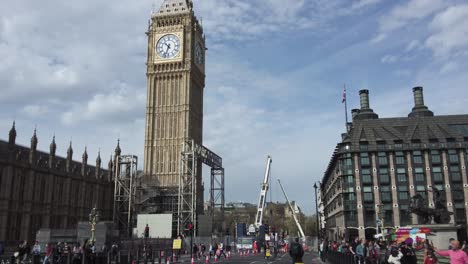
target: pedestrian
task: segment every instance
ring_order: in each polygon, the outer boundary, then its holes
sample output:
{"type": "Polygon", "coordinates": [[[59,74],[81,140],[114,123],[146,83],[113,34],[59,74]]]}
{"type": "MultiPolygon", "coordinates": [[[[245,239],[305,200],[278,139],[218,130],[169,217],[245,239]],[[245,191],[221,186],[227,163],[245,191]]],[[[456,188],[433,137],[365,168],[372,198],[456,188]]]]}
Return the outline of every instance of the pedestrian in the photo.
{"type": "Polygon", "coordinates": [[[75,264],[80,264],[82,259],[82,248],[79,242],[75,244],[73,248],[73,254],[72,263],[75,264]]]}
{"type": "Polygon", "coordinates": [[[417,264],[417,258],[416,253],[413,247],[412,243],[408,243],[407,246],[407,264],[417,264]]]}
{"type": "Polygon", "coordinates": [[[38,242],[39,241],[35,241],[35,243],[33,247],[32,252],[31,252],[33,256],[37,256],[41,254],[41,247],[38,242]]]}
{"type": "Polygon", "coordinates": [[[403,256],[401,259],[401,263],[404,264],[409,264],[409,259],[410,255],[408,254],[410,254],[406,243],[401,243],[400,248],[400,250],[403,256]]]}
{"type": "Polygon", "coordinates": [[[111,247],[111,257],[114,262],[117,258],[119,250],[119,248],[116,242],[114,242],[111,247]]]}
{"type": "Polygon", "coordinates": [[[144,230],[144,238],[147,239],[149,238],[149,229],[150,231],[149,226],[147,223],[146,226],[144,230]]]}
{"type": "Polygon", "coordinates": [[[425,252],[424,260],[424,264],[434,264],[438,263],[438,260],[433,249],[432,248],[428,248],[425,252]]]}
{"type": "Polygon", "coordinates": [[[378,251],[375,245],[374,241],[370,241],[367,247],[366,253],[367,251],[366,262],[368,264],[376,264],[378,260],[378,251]]]}
{"type": "Polygon", "coordinates": [[[322,240],[319,247],[319,255],[323,263],[324,261],[325,263],[325,256],[324,252],[325,244],[325,240],[322,240]]]}
{"type": "Polygon", "coordinates": [[[303,263],[303,261],[302,259],[304,255],[304,250],[300,243],[299,242],[299,238],[295,238],[295,240],[291,245],[291,247],[289,253],[292,259],[293,263],[303,263]]]}
{"type": "Polygon", "coordinates": [[[363,239],[361,239],[359,244],[356,248],[356,255],[358,260],[358,264],[363,264],[365,263],[366,253],[366,241],[363,239]]]}
{"type": "Polygon", "coordinates": [[[43,264],[47,264],[51,263],[51,259],[53,263],[53,250],[54,250],[52,245],[51,243],[47,243],[46,245],[45,256],[43,263],[43,264]]]}
{"type": "Polygon", "coordinates": [[[400,264],[402,263],[401,260],[403,256],[402,252],[401,251],[396,249],[392,249],[392,251],[388,259],[388,263],[391,264],[400,264]]]}
{"type": "Polygon", "coordinates": [[[438,255],[446,257],[450,257],[450,263],[453,264],[468,264],[468,256],[464,251],[460,249],[460,242],[457,240],[453,240],[449,243],[451,244],[451,249],[449,250],[441,251],[436,248],[435,247],[435,251],[438,255]]]}
{"type": "Polygon", "coordinates": [[[206,255],[205,256],[206,249],[206,245],[204,244],[203,243],[201,247],[202,249],[202,256],[205,257],[206,255]]]}

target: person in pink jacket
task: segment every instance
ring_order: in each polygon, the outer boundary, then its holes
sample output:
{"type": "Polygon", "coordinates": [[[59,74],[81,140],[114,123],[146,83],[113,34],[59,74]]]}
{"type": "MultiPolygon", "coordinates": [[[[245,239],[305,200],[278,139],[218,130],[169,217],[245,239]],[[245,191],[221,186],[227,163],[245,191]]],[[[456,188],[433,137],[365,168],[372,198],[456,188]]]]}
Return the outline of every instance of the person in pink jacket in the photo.
{"type": "Polygon", "coordinates": [[[452,249],[443,251],[441,251],[437,249],[435,251],[438,255],[446,257],[450,257],[450,263],[453,264],[468,264],[468,256],[464,251],[460,249],[460,243],[458,240],[454,240],[450,242],[452,249]]]}

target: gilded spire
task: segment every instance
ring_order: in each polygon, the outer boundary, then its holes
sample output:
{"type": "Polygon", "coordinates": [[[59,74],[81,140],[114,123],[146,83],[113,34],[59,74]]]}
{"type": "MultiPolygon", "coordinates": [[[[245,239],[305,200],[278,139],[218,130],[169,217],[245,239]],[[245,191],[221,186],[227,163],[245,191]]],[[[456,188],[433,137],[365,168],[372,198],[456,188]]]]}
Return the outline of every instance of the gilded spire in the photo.
{"type": "Polygon", "coordinates": [[[55,156],[56,152],[56,148],[57,148],[55,140],[55,136],[54,134],[52,141],[50,145],[50,155],[55,156]]]}
{"type": "Polygon", "coordinates": [[[15,121],[13,121],[13,123],[12,127],[9,132],[9,144],[14,145],[16,140],[17,133],[16,132],[15,125],[15,121]]]}
{"type": "Polygon", "coordinates": [[[37,130],[35,127],[33,135],[31,139],[31,150],[34,150],[34,152],[37,148],[38,141],[37,136],[37,130]]]}

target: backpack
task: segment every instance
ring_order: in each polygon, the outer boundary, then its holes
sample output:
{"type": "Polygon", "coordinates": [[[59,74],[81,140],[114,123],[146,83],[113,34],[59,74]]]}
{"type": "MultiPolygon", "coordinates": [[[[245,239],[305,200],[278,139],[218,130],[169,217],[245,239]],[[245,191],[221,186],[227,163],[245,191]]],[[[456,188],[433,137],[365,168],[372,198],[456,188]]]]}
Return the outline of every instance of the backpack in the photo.
{"type": "Polygon", "coordinates": [[[291,255],[294,256],[298,256],[302,257],[303,255],[303,251],[301,245],[298,243],[294,243],[291,247],[291,255]]]}

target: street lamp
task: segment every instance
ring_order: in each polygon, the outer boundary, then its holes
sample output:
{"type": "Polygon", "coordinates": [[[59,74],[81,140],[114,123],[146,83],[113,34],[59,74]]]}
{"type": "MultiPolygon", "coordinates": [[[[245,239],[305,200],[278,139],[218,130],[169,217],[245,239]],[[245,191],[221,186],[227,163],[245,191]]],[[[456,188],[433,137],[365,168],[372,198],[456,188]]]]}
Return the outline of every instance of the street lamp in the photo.
{"type": "Polygon", "coordinates": [[[92,245],[96,241],[95,236],[96,225],[99,221],[100,217],[100,215],[97,209],[94,207],[89,215],[89,222],[91,225],[91,240],[90,238],[92,245]]]}
{"type": "Polygon", "coordinates": [[[317,225],[317,242],[320,238],[320,227],[319,220],[320,222],[318,206],[317,191],[317,187],[318,189],[317,183],[314,183],[315,195],[316,212],[316,216],[317,220],[316,219],[317,225]]]}
{"type": "Polygon", "coordinates": [[[383,221],[383,212],[381,208],[383,206],[382,202],[381,204],[376,204],[376,211],[375,209],[376,217],[376,235],[380,234],[379,233],[379,226],[381,226],[381,231],[383,236],[383,230],[384,226],[383,221]]]}

